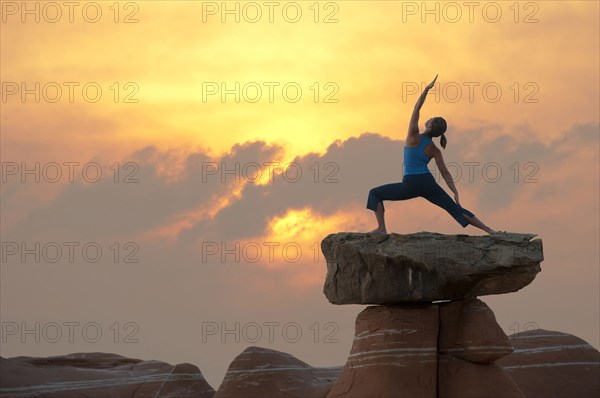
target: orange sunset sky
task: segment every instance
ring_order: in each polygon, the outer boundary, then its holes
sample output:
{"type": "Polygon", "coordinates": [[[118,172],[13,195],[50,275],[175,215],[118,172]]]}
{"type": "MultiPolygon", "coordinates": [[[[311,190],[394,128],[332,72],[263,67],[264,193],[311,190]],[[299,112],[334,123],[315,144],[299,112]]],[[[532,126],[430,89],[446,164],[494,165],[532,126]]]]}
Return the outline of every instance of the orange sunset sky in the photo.
{"type": "MultiPolygon", "coordinates": [[[[424,86],[440,74],[421,111],[421,130],[428,117],[441,115],[448,121],[448,146],[442,153],[455,178],[462,204],[494,229],[538,234],[544,244],[542,271],[531,285],[516,293],[481,297],[492,308],[507,335],[534,326],[571,333],[600,348],[599,201],[599,3],[592,1],[478,2],[470,7],[461,2],[339,1],[255,2],[151,1],[109,1],[62,3],[1,1],[1,57],[2,255],[1,274],[2,356],[44,356],[86,351],[112,352],[137,358],[192,363],[200,367],[210,384],[217,389],[229,362],[250,344],[286,351],[313,365],[343,365],[350,348],[356,315],[364,306],[333,306],[321,293],[326,270],[318,244],[327,234],[342,231],[366,231],[375,227],[374,216],[365,206],[369,188],[401,180],[403,145],[412,108],[424,86]],[[304,338],[292,343],[278,334],[272,343],[264,337],[255,343],[202,334],[210,322],[233,328],[236,323],[295,322],[301,325],[304,338]],[[105,337],[92,344],[77,333],[72,341],[63,336],[54,342],[42,333],[39,344],[29,335],[7,333],[6,325],[35,328],[36,321],[42,329],[51,322],[99,323],[105,337]],[[10,252],[16,243],[65,246],[65,242],[95,243],[105,254],[93,263],[77,248],[72,263],[66,254],[53,263],[42,249],[41,259],[10,252]],[[125,343],[108,328],[116,322],[124,335],[126,323],[135,323],[136,344],[125,343]],[[314,323],[323,335],[328,321],[336,324],[334,344],[314,335],[314,323]],[[103,173],[95,183],[82,170],[91,163],[103,173]],[[267,164],[276,165],[273,179],[267,164]],[[67,164],[74,164],[72,182],[67,164]],[[138,262],[124,262],[128,254],[138,262]]],[[[464,229],[445,212],[422,199],[386,203],[388,232],[485,233],[471,226],[464,229]]]]}

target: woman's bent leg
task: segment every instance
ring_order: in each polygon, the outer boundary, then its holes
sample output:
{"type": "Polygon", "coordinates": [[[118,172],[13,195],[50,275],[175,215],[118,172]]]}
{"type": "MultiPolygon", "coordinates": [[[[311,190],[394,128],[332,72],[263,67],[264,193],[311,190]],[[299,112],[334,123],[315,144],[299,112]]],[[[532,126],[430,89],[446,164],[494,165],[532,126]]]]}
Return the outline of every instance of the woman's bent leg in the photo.
{"type": "Polygon", "coordinates": [[[374,188],[370,190],[367,202],[366,209],[374,210],[378,226],[376,229],[370,232],[386,232],[384,213],[385,209],[383,203],[384,200],[403,200],[418,196],[413,192],[407,184],[401,183],[391,183],[374,188]]]}
{"type": "Polygon", "coordinates": [[[396,183],[387,184],[371,189],[369,192],[366,208],[377,212],[378,204],[381,203],[383,211],[385,211],[382,201],[387,200],[391,200],[393,201],[409,199],[417,196],[417,195],[410,186],[405,183],[400,182],[396,183]]]}
{"type": "Polygon", "coordinates": [[[369,232],[374,233],[387,233],[387,229],[385,225],[385,220],[383,207],[383,203],[379,202],[377,206],[377,211],[376,209],[375,214],[377,222],[377,228],[369,232]]]}

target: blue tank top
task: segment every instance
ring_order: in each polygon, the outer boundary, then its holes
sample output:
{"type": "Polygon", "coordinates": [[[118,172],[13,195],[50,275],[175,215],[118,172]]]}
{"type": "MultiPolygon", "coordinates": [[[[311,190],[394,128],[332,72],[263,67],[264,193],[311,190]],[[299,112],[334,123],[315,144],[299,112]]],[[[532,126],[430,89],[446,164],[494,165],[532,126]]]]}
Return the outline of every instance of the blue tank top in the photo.
{"type": "Polygon", "coordinates": [[[404,166],[403,175],[421,174],[430,173],[430,171],[427,166],[430,159],[426,154],[424,150],[425,148],[432,140],[424,134],[420,134],[421,139],[417,147],[410,147],[404,146],[404,166]]]}

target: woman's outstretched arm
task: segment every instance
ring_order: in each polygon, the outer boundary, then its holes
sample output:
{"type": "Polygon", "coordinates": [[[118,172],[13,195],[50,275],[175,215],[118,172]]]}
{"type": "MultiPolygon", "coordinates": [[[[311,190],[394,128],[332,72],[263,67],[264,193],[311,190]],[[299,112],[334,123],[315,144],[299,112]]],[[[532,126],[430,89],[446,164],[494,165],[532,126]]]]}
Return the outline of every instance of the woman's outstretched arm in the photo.
{"type": "Polygon", "coordinates": [[[434,155],[433,155],[436,162],[437,167],[447,184],[450,189],[454,194],[454,198],[456,203],[460,206],[459,199],[459,194],[455,185],[452,177],[445,164],[441,151],[435,146],[432,150],[434,155]]]}
{"type": "Polygon", "coordinates": [[[408,135],[419,135],[419,130],[418,123],[420,114],[420,110],[424,102],[426,97],[429,90],[433,87],[438,76],[436,73],[436,76],[432,82],[428,85],[427,85],[419,98],[416,103],[409,123],[408,135]]]}

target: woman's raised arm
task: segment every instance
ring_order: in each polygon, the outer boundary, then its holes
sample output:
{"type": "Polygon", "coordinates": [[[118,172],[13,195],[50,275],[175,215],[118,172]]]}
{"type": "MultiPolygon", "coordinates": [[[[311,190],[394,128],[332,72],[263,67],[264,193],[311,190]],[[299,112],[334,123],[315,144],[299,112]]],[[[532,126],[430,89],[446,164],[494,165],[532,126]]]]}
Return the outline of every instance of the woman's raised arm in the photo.
{"type": "Polygon", "coordinates": [[[437,79],[438,75],[436,73],[436,76],[432,82],[428,85],[427,85],[419,98],[416,103],[409,123],[408,133],[409,137],[411,134],[416,135],[419,133],[418,122],[420,114],[420,110],[424,102],[428,92],[434,85],[434,84],[437,79]]]}

